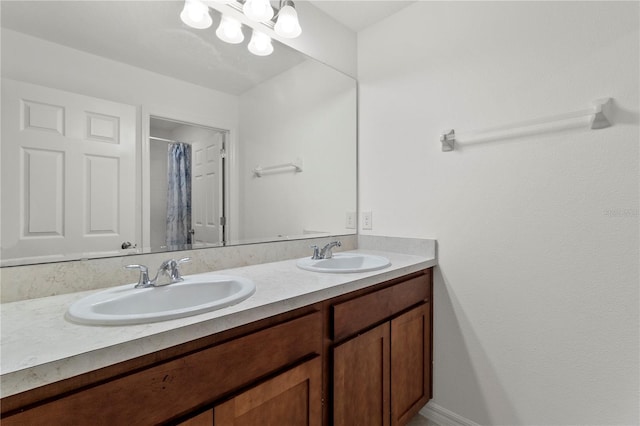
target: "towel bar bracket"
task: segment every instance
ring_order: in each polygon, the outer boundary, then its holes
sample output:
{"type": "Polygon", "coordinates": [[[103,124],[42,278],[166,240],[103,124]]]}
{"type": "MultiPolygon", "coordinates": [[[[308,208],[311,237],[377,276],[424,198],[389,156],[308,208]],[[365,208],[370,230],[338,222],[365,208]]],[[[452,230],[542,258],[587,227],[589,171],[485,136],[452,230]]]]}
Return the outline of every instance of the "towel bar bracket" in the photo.
{"type": "Polygon", "coordinates": [[[443,132],[440,137],[440,140],[442,144],[442,151],[445,152],[453,151],[454,150],[455,138],[455,131],[456,130],[452,129],[451,130],[443,132]]]}

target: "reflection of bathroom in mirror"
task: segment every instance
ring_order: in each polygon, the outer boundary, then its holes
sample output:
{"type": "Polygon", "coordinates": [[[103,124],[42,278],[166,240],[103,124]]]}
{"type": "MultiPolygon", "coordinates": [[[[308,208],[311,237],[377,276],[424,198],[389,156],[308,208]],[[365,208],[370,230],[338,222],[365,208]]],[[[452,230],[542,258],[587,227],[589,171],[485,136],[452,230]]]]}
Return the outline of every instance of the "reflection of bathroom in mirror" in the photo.
{"type": "MultiPolygon", "coordinates": [[[[353,79],[274,40],[274,53],[263,58],[250,54],[244,45],[231,45],[218,40],[214,31],[189,28],[180,21],[182,2],[162,1],[27,1],[2,3],[2,154],[2,172],[17,179],[2,179],[2,266],[121,255],[196,247],[238,244],[356,233],[344,223],[347,213],[356,212],[356,83],[353,79]],[[204,192],[212,197],[207,201],[195,194],[203,189],[192,185],[192,241],[166,244],[166,206],[152,195],[161,190],[153,168],[158,158],[154,137],[189,143],[177,129],[166,129],[177,124],[192,124],[194,129],[223,129],[218,135],[225,144],[225,155],[218,154],[218,180],[204,192]],[[253,171],[291,163],[302,163],[302,167],[276,169],[270,174],[253,171]],[[195,216],[197,211],[205,211],[208,218],[195,216]],[[196,225],[206,218],[210,227],[196,225]]],[[[212,10],[215,28],[221,17],[212,10]]],[[[251,29],[243,28],[247,38],[251,29]]]]}
{"type": "Polygon", "coordinates": [[[177,250],[224,245],[225,235],[224,196],[224,149],[228,131],[217,129],[155,117],[151,117],[149,137],[150,207],[149,212],[150,240],[149,245],[152,251],[177,250]]]}

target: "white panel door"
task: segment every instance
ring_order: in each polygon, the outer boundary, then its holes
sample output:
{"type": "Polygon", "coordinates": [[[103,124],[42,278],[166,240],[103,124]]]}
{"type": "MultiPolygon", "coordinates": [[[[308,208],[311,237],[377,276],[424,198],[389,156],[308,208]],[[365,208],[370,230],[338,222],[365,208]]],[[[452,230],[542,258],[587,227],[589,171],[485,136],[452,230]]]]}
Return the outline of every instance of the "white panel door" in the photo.
{"type": "Polygon", "coordinates": [[[192,168],[193,172],[192,185],[192,225],[194,232],[194,243],[218,243],[221,239],[221,228],[220,224],[221,208],[221,184],[220,173],[221,153],[224,135],[220,132],[204,140],[192,143],[192,168]]]}
{"type": "Polygon", "coordinates": [[[123,241],[137,241],[135,205],[136,185],[136,107],[7,79],[2,79],[2,259],[6,264],[9,259],[38,260],[52,260],[94,255],[98,253],[118,253],[123,241]]]}

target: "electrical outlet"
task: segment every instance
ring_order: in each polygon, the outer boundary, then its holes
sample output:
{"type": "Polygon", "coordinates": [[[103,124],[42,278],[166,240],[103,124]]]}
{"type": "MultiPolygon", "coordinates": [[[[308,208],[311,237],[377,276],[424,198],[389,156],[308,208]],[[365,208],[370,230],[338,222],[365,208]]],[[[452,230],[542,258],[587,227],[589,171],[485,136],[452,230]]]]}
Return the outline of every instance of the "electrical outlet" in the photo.
{"type": "Polygon", "coordinates": [[[346,220],[345,227],[348,229],[356,229],[356,213],[354,212],[347,212],[346,215],[346,220]]]}
{"type": "Polygon", "coordinates": [[[362,229],[365,230],[372,230],[372,212],[368,211],[370,212],[363,212],[362,215],[362,229]]]}

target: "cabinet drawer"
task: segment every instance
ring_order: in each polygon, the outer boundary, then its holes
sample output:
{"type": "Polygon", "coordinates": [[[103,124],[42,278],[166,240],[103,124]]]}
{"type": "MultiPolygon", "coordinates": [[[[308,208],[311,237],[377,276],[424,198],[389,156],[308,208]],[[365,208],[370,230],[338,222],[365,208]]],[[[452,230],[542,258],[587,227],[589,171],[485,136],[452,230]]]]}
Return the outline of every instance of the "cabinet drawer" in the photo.
{"type": "Polygon", "coordinates": [[[90,424],[94,425],[133,424],[158,424],[189,412],[278,370],[311,354],[321,354],[322,325],[320,311],[311,314],[214,346],[78,392],[2,419],[3,426],[18,424],[40,425],[63,424],[90,424]]]}
{"type": "Polygon", "coordinates": [[[339,340],[389,318],[405,309],[422,302],[428,300],[430,292],[430,269],[425,274],[374,292],[332,306],[332,336],[333,340],[339,340]]]}

